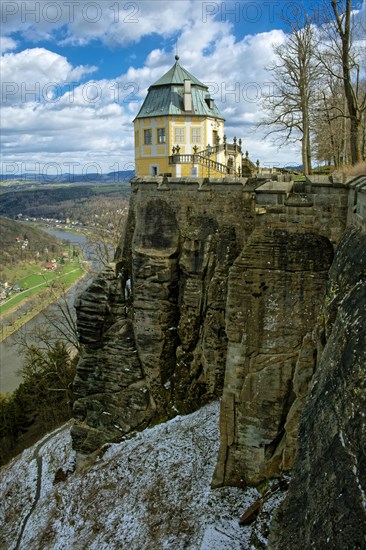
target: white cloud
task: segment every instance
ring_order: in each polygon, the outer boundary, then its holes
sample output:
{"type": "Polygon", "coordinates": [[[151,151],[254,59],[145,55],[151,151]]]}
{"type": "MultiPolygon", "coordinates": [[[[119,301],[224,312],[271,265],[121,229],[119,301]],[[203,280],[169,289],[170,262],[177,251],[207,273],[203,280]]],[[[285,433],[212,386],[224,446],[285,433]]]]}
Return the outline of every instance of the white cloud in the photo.
{"type": "MultiPolygon", "coordinates": [[[[142,67],[133,66],[113,80],[81,81],[96,68],[71,65],[66,58],[43,48],[35,48],[3,55],[4,81],[19,87],[16,93],[8,88],[8,99],[3,110],[4,162],[17,163],[58,162],[62,164],[75,161],[80,166],[89,162],[97,162],[104,171],[131,169],[133,161],[133,120],[150,85],[166,72],[174,62],[174,44],[170,52],[156,47],[147,57],[142,67]],[[37,99],[31,94],[21,96],[21,85],[31,88],[37,82],[42,92],[37,99]],[[60,86],[52,87],[50,82],[60,86]],[[70,86],[62,84],[78,83],[70,86]]],[[[211,20],[204,23],[201,3],[183,0],[178,2],[140,2],[139,7],[139,23],[128,23],[124,21],[113,21],[113,10],[109,16],[109,21],[91,27],[79,18],[69,27],[66,39],[91,40],[93,33],[105,41],[137,40],[145,34],[154,31],[164,36],[180,29],[179,52],[181,64],[202,81],[208,84],[226,121],[226,132],[229,139],[235,136],[242,138],[244,150],[248,149],[253,160],[283,164],[299,161],[299,151],[290,147],[279,152],[270,142],[264,142],[261,131],[252,131],[261,116],[259,98],[269,79],[265,66],[272,60],[272,43],[284,41],[284,33],[278,30],[236,39],[228,22],[211,20]],[[109,25],[120,26],[122,35],[116,38],[116,34],[103,35],[109,25]]],[[[51,32],[44,24],[43,29],[37,28],[37,32],[51,32]]],[[[133,18],[132,10],[123,14],[133,18]]]]}
{"type": "Polygon", "coordinates": [[[2,14],[3,32],[7,34],[18,31],[27,39],[36,42],[40,40],[56,40],[61,43],[83,45],[97,39],[110,46],[118,44],[127,45],[138,41],[144,36],[156,33],[166,36],[171,36],[182,28],[183,22],[188,22],[193,17],[202,18],[202,4],[193,0],[181,0],[173,2],[168,2],[164,0],[141,0],[125,2],[117,2],[110,0],[67,2],[60,0],[49,2],[45,0],[27,0],[20,2],[5,2],[2,8],[2,14]]]}
{"type": "Polygon", "coordinates": [[[66,58],[44,48],[33,48],[24,50],[18,53],[7,53],[0,58],[0,70],[2,77],[2,103],[8,105],[16,102],[25,103],[29,101],[47,98],[51,93],[55,91],[55,87],[62,84],[76,82],[86,75],[96,70],[96,67],[82,66],[74,67],[68,62],[66,58]]]}
{"type": "Polygon", "coordinates": [[[1,54],[5,53],[5,52],[13,50],[17,48],[17,42],[11,38],[6,36],[0,36],[0,50],[1,54]]]}
{"type": "Polygon", "coordinates": [[[22,107],[16,106],[3,109],[2,117],[4,138],[4,162],[11,163],[37,162],[46,163],[51,161],[65,164],[67,162],[79,162],[80,166],[91,160],[103,165],[103,170],[108,171],[116,160],[125,162],[129,160],[122,150],[132,151],[132,134],[122,132],[121,124],[129,122],[122,107],[116,104],[94,106],[82,105],[66,105],[60,108],[51,105],[26,103],[22,107]]]}

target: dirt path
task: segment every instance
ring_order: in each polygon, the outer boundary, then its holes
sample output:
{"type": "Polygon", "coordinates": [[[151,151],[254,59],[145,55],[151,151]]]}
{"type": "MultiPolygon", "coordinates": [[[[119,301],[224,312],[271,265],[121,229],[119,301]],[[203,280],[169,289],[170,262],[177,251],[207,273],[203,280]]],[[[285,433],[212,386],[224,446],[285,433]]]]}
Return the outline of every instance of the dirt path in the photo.
{"type": "Polygon", "coordinates": [[[34,451],[33,455],[32,460],[36,460],[37,468],[37,473],[36,490],[33,503],[30,510],[24,519],[21,528],[17,541],[15,548],[17,550],[21,550],[21,544],[23,535],[28,522],[36,507],[41,495],[42,483],[43,463],[43,459],[41,455],[40,456],[40,451],[45,444],[54,437],[66,429],[70,429],[70,425],[66,424],[50,434],[37,445],[34,451]]]}

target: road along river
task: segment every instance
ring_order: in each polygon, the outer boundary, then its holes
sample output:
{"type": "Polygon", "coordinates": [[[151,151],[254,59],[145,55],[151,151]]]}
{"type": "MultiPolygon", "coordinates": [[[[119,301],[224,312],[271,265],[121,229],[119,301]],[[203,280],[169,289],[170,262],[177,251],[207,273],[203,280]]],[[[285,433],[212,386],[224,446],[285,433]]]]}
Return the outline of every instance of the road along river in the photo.
{"type": "MultiPolygon", "coordinates": [[[[20,371],[23,366],[23,358],[19,351],[17,344],[17,332],[10,336],[0,343],[0,392],[5,393],[14,391],[19,385],[21,381],[20,371]]],[[[77,245],[82,248],[85,259],[91,263],[94,272],[97,261],[93,248],[93,244],[89,243],[85,235],[44,228],[44,230],[58,238],[68,241],[71,245],[77,245]]],[[[89,274],[77,283],[69,290],[67,295],[69,304],[73,304],[77,295],[89,285],[92,276],[89,274]]],[[[48,322],[42,312],[24,325],[21,330],[31,331],[35,327],[48,322]]],[[[59,312],[58,308],[51,304],[45,311],[46,313],[59,312]]]]}

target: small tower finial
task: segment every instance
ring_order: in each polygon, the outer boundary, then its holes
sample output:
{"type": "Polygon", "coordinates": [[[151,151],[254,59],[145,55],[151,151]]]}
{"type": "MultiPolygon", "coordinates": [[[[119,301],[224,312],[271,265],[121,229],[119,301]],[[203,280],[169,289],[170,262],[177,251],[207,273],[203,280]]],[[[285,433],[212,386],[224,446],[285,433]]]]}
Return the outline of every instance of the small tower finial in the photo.
{"type": "Polygon", "coordinates": [[[176,51],[175,60],[177,61],[179,60],[178,49],[178,39],[176,39],[176,51]]]}

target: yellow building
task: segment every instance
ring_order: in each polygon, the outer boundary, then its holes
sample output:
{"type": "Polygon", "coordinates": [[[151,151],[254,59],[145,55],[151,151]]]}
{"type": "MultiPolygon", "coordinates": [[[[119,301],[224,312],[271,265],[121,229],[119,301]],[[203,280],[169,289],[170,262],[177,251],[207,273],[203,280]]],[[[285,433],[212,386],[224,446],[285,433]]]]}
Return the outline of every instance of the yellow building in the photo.
{"type": "Polygon", "coordinates": [[[230,174],[238,176],[248,175],[250,161],[246,158],[243,165],[241,142],[234,139],[232,144],[227,143],[224,131],[224,120],[208,91],[208,87],[198,80],[179,64],[179,57],[175,56],[176,61],[172,68],[148,89],[148,93],[140,110],[134,121],[136,176],[160,175],[201,177],[224,177],[230,174]]]}

